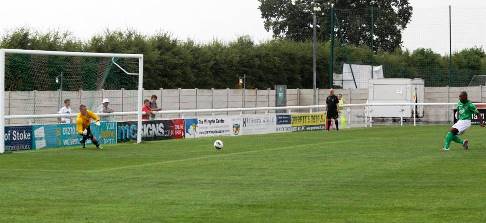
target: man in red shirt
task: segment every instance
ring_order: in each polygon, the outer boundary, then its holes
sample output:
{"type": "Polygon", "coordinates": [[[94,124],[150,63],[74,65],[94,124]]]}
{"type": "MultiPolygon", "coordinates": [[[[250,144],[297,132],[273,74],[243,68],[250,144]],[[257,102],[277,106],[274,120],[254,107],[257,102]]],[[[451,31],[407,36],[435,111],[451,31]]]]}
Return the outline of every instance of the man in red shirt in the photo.
{"type": "Polygon", "coordinates": [[[150,107],[150,100],[146,99],[144,100],[144,104],[142,108],[142,112],[144,113],[142,116],[142,120],[147,121],[145,120],[149,120],[151,115],[154,115],[154,113],[150,107]]]}

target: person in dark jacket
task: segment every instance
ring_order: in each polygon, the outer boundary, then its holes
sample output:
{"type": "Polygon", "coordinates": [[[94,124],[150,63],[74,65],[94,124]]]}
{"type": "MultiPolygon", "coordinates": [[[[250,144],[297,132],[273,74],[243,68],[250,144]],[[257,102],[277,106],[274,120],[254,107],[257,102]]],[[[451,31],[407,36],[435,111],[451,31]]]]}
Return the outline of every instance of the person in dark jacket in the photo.
{"type": "Polygon", "coordinates": [[[331,88],[329,95],[326,99],[327,111],[327,118],[326,129],[330,132],[331,122],[333,118],[335,122],[335,126],[336,130],[339,130],[338,119],[339,115],[338,108],[339,101],[338,97],[334,94],[334,90],[332,89],[331,88]]]}

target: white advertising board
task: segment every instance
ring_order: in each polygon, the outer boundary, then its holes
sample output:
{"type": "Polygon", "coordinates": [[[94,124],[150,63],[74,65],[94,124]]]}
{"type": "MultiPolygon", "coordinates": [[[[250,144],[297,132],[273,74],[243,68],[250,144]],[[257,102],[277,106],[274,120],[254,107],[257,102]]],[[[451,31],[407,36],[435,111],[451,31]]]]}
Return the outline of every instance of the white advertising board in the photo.
{"type": "Polygon", "coordinates": [[[245,135],[264,134],[275,133],[276,127],[276,118],[275,114],[256,114],[252,115],[232,116],[233,126],[233,135],[245,135]]]}

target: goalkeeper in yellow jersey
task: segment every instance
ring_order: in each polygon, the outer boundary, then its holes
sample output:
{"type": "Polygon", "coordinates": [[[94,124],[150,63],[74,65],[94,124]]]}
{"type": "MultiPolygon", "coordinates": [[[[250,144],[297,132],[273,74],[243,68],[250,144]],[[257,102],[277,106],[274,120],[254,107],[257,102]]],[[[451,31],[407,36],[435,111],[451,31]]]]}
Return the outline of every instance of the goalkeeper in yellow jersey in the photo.
{"type": "Polygon", "coordinates": [[[102,148],[99,143],[95,136],[92,133],[90,126],[92,120],[96,122],[94,123],[99,126],[100,124],[100,119],[96,114],[91,111],[89,111],[85,105],[80,105],[80,111],[76,119],[76,132],[82,136],[82,140],[80,142],[85,149],[86,140],[90,139],[94,145],[96,145],[97,149],[101,150],[102,148]]]}

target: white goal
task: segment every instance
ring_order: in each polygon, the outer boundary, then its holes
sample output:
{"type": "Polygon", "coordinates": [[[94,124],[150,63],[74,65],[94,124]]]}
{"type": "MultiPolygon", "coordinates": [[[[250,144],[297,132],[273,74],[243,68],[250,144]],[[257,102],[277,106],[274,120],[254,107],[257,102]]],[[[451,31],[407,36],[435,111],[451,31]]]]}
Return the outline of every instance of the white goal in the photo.
{"type": "Polygon", "coordinates": [[[110,116],[124,115],[124,117],[138,123],[137,143],[141,142],[143,91],[143,54],[96,53],[7,49],[0,49],[0,153],[4,153],[6,149],[5,141],[12,137],[22,137],[22,134],[12,136],[6,132],[6,128],[25,126],[41,125],[50,123],[59,124],[65,124],[65,118],[72,123],[80,104],[87,105],[89,110],[96,111],[105,99],[111,100],[111,106],[116,108],[110,116]],[[59,113],[66,99],[71,101],[72,114],[63,114],[59,113]],[[110,95],[111,91],[121,92],[125,93],[124,101],[120,101],[116,96],[110,95]]]}

